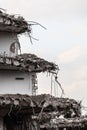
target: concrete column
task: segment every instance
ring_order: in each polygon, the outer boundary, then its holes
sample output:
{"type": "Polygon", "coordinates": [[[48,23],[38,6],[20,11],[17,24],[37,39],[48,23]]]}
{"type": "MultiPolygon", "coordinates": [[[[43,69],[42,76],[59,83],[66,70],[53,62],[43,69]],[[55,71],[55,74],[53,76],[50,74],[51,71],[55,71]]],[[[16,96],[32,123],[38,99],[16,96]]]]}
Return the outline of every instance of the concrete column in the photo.
{"type": "Polygon", "coordinates": [[[3,117],[0,117],[0,130],[3,130],[3,117]]]}
{"type": "Polygon", "coordinates": [[[66,130],[66,128],[63,128],[63,130],[66,130]]]}

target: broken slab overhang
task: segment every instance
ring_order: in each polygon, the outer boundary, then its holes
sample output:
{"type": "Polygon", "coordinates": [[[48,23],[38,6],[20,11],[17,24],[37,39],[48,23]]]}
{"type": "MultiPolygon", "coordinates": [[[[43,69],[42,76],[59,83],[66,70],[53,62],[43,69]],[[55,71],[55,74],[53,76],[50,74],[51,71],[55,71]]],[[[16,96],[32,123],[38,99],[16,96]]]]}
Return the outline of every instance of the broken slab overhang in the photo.
{"type": "MultiPolygon", "coordinates": [[[[44,95],[31,96],[27,95],[13,94],[3,94],[5,95],[0,95],[0,116],[4,116],[7,115],[11,117],[16,117],[17,120],[21,115],[21,117],[25,117],[24,120],[27,124],[35,122],[39,125],[40,129],[45,129],[43,128],[50,130],[48,129],[56,130],[56,128],[83,128],[87,126],[87,117],[82,117],[80,112],[81,108],[81,106],[78,102],[73,99],[65,98],[56,98],[50,95],[42,94],[44,95]],[[68,115],[70,111],[71,117],[66,117],[67,113],[68,115]],[[62,118],[59,116],[63,115],[66,116],[62,118]],[[71,115],[74,113],[74,116],[71,115]]],[[[22,122],[22,119],[21,120],[22,122]]]]}
{"type": "Polygon", "coordinates": [[[0,32],[10,32],[19,34],[22,33],[26,32],[30,33],[31,32],[31,28],[27,21],[26,22],[24,18],[20,16],[16,17],[15,15],[10,15],[6,13],[3,13],[1,10],[0,12],[0,32]]]}
{"type": "MultiPolygon", "coordinates": [[[[75,117],[79,117],[81,114],[81,108],[80,104],[73,99],[65,98],[57,98],[53,97],[50,95],[42,94],[44,95],[31,96],[27,95],[13,94],[3,94],[5,95],[0,95],[0,110],[2,110],[2,109],[7,111],[8,109],[8,111],[12,108],[11,112],[16,113],[14,112],[21,114],[25,113],[26,114],[32,114],[33,116],[38,115],[42,115],[42,113],[46,113],[47,117],[47,118],[51,117],[51,118],[55,116],[59,117],[60,115],[64,115],[66,118],[68,114],[69,115],[72,116],[72,113],[75,117]],[[37,114],[34,114],[35,113],[37,114]]],[[[43,116],[42,117],[43,119],[43,116]]]]}
{"type": "Polygon", "coordinates": [[[5,56],[0,55],[0,69],[7,70],[17,70],[21,71],[34,72],[44,72],[46,71],[52,73],[57,73],[57,72],[59,69],[57,65],[51,62],[49,62],[41,58],[40,58],[33,54],[22,54],[15,57],[11,57],[5,56]]]}

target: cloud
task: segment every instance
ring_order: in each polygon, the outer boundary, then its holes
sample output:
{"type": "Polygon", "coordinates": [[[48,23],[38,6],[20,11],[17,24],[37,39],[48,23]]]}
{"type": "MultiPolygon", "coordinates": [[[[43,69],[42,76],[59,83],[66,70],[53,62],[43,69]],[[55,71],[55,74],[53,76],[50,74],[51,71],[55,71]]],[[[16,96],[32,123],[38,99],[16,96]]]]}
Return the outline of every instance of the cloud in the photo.
{"type": "Polygon", "coordinates": [[[83,104],[87,104],[87,95],[86,93],[87,89],[86,85],[87,87],[87,45],[83,46],[78,46],[71,49],[60,54],[59,57],[59,63],[61,62],[59,77],[59,79],[61,83],[63,88],[64,88],[65,92],[66,95],[64,96],[68,97],[73,98],[77,100],[83,100],[84,98],[83,104]]]}
{"type": "Polygon", "coordinates": [[[27,18],[27,15],[31,17],[31,15],[33,19],[46,19],[51,20],[49,19],[54,20],[52,19],[59,20],[70,20],[70,19],[72,20],[79,19],[81,20],[82,18],[86,19],[87,13],[87,9],[86,4],[87,6],[87,0],[54,0],[56,1],[52,0],[35,0],[37,1],[33,0],[13,0],[15,1],[9,0],[2,0],[4,1],[0,1],[0,4],[2,8],[6,8],[7,9],[11,12],[22,13],[20,14],[26,15],[27,18]]]}
{"type": "Polygon", "coordinates": [[[85,51],[86,51],[84,47],[78,46],[73,48],[72,48],[62,53],[58,56],[58,61],[61,63],[66,63],[73,62],[79,58],[80,56],[84,55],[85,51]]]}
{"type": "Polygon", "coordinates": [[[87,60],[85,59],[87,55],[86,51],[87,49],[87,45],[82,44],[84,45],[79,44],[81,45],[75,47],[75,45],[73,48],[69,49],[68,50],[63,52],[59,54],[58,59],[59,63],[65,64],[74,62],[78,60],[79,62],[79,58],[81,60],[85,60],[83,59],[87,60]]]}

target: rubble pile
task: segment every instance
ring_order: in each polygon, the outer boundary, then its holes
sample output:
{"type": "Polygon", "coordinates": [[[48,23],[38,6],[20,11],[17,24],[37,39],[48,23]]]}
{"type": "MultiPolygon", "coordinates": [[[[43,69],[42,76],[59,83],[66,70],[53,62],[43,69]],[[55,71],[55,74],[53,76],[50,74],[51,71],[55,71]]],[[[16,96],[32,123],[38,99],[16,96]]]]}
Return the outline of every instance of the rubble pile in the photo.
{"type": "Polygon", "coordinates": [[[55,63],[49,62],[45,60],[40,58],[33,54],[23,54],[19,55],[15,57],[11,57],[0,55],[0,69],[5,69],[18,70],[22,71],[35,72],[43,72],[41,71],[45,72],[46,71],[56,73],[56,71],[60,70],[59,69],[57,65],[55,63]]]}
{"type": "Polygon", "coordinates": [[[77,130],[79,130],[85,127],[87,128],[87,117],[86,117],[82,116],[84,117],[74,118],[70,118],[66,119],[66,118],[63,119],[59,118],[61,119],[55,118],[53,118],[49,121],[46,120],[46,122],[41,124],[40,127],[40,128],[45,129],[43,128],[47,129],[51,129],[62,128],[72,128],[73,130],[77,128],[77,130]]]}
{"type": "Polygon", "coordinates": [[[36,108],[34,109],[39,109],[41,112],[42,107],[43,108],[43,112],[53,112],[57,113],[57,116],[64,115],[66,116],[66,112],[68,116],[69,113],[71,117],[73,112],[74,115],[73,116],[79,117],[81,114],[81,107],[79,103],[72,99],[64,98],[59,98],[51,97],[53,96],[46,94],[48,95],[44,94],[35,96],[24,95],[16,94],[6,94],[4,95],[0,95],[0,107],[4,107],[13,105],[13,106],[15,109],[17,105],[18,108],[18,106],[20,107],[21,105],[21,109],[27,107],[31,108],[32,107],[36,108]]]}
{"type": "MultiPolygon", "coordinates": [[[[56,98],[50,95],[46,94],[35,96],[22,95],[18,94],[13,95],[9,94],[4,94],[6,95],[0,95],[0,109],[6,111],[5,115],[9,115],[15,118],[17,123],[18,123],[20,119],[20,122],[25,125],[25,123],[29,125],[30,123],[33,124],[32,128],[35,124],[36,122],[38,129],[49,129],[64,128],[77,127],[81,127],[81,128],[87,125],[87,117],[82,117],[81,114],[81,104],[74,100],[75,99],[63,98],[56,98]],[[20,118],[21,117],[23,118],[20,118]]],[[[32,129],[27,129],[30,130],[32,129]]],[[[6,116],[5,118],[7,118],[6,116]]]]}
{"type": "Polygon", "coordinates": [[[30,33],[31,32],[31,28],[29,24],[28,25],[27,20],[26,22],[22,16],[17,16],[16,18],[16,15],[10,15],[6,13],[5,13],[0,10],[0,32],[3,32],[1,31],[6,32],[10,32],[20,34],[20,33],[29,32],[30,33]]]}

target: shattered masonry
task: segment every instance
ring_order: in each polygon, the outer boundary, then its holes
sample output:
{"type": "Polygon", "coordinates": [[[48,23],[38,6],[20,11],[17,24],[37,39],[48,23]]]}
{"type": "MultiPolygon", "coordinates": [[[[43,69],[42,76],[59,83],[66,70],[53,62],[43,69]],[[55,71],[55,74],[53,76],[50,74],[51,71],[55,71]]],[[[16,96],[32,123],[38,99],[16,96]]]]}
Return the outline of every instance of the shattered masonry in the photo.
{"type": "Polygon", "coordinates": [[[0,55],[0,69],[10,69],[23,71],[24,70],[30,72],[40,72],[44,71],[43,72],[47,71],[49,72],[56,73],[57,70],[59,70],[58,66],[55,64],[51,62],[49,62],[41,58],[40,58],[33,54],[22,54],[20,55],[19,55],[15,57],[11,57],[0,55]]]}
{"type": "MultiPolygon", "coordinates": [[[[35,125],[35,121],[37,123],[36,128],[37,126],[37,130],[40,128],[41,129],[45,129],[43,128],[50,129],[72,127],[79,127],[81,128],[87,125],[87,118],[85,117],[81,117],[81,104],[77,102],[73,99],[65,98],[56,98],[49,95],[44,95],[46,94],[36,96],[20,95],[21,94],[13,95],[10,94],[6,95],[1,95],[0,98],[0,107],[2,111],[6,111],[7,115],[8,115],[9,113],[10,117],[14,117],[16,120],[16,129],[18,129],[18,125],[22,125],[21,127],[25,127],[23,126],[26,122],[27,125],[31,125],[32,129],[32,130],[34,130],[33,125],[35,125]],[[65,116],[63,117],[65,118],[60,118],[61,115],[65,116]],[[19,123],[19,119],[20,121],[20,124],[17,123],[19,123]],[[20,119],[20,115],[22,118],[20,119]]],[[[21,128],[21,130],[24,129],[22,128],[21,128]]],[[[9,116],[5,117],[6,118],[9,116]]],[[[27,129],[30,130],[31,130],[31,129],[27,129]]]]}
{"type": "Polygon", "coordinates": [[[10,15],[6,13],[3,13],[1,10],[0,12],[0,31],[1,31],[5,32],[3,31],[7,32],[18,33],[16,34],[27,32],[25,31],[30,32],[31,32],[31,29],[29,25],[24,19],[23,17],[19,16],[18,15],[17,19],[15,15],[10,15]]]}

